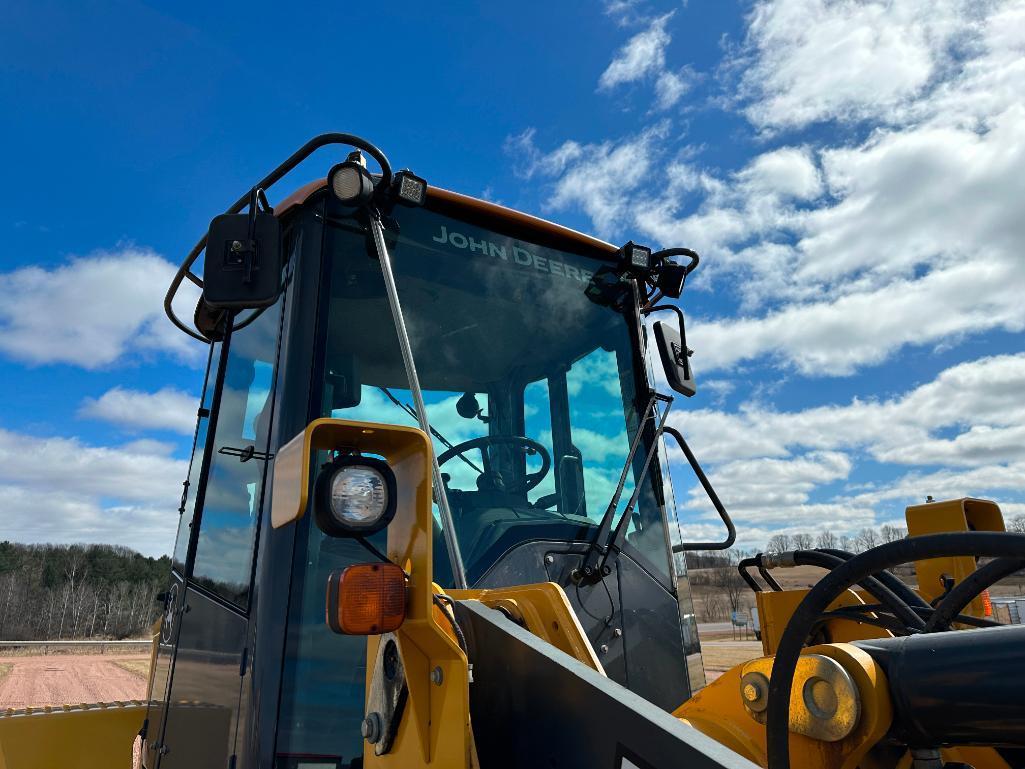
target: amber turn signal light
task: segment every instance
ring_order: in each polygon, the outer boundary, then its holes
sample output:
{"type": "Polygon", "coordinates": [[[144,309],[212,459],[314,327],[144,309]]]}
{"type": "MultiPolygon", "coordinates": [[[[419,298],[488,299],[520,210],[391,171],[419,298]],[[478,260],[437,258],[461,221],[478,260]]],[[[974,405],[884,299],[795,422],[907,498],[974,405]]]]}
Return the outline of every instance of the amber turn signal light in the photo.
{"type": "Polygon", "coordinates": [[[406,610],[406,584],[404,571],[393,563],[373,563],[353,565],[329,575],[327,587],[326,616],[327,625],[336,633],[351,635],[374,635],[395,631],[402,625],[406,610]]]}

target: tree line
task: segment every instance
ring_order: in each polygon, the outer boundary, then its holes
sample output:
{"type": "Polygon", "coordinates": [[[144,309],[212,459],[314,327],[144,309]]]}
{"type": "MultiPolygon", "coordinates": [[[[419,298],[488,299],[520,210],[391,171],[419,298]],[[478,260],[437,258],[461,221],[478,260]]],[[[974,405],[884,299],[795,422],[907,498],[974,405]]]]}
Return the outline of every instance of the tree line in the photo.
{"type": "Polygon", "coordinates": [[[98,638],[115,639],[143,636],[161,611],[156,595],[166,588],[171,560],[166,556],[157,559],[146,557],[126,547],[106,545],[27,545],[0,541],[0,637],[4,640],[64,640],[98,638]]]}
{"type": "MultiPolygon", "coordinates": [[[[695,551],[686,553],[686,561],[691,583],[696,587],[706,587],[701,591],[702,599],[698,608],[699,619],[706,622],[727,620],[732,612],[750,610],[754,603],[753,595],[739,573],[737,566],[742,559],[755,556],[758,551],[732,548],[725,551],[695,551]]],[[[859,553],[882,544],[905,538],[908,532],[905,528],[886,524],[877,528],[865,527],[855,534],[836,534],[830,531],[785,533],[771,535],[762,552],[775,553],[820,548],[841,550],[859,553]]],[[[1006,530],[1025,534],[1025,515],[1018,515],[1005,521],[1006,530]]],[[[914,567],[906,566],[904,570],[911,574],[914,567]]]]}

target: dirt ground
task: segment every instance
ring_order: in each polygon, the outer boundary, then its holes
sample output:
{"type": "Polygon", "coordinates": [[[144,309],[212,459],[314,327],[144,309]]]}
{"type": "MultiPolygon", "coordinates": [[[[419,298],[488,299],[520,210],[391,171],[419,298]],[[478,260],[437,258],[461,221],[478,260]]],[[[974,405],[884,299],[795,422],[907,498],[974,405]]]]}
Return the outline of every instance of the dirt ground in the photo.
{"type": "Polygon", "coordinates": [[[145,698],[147,678],[143,671],[148,672],[149,655],[42,655],[28,656],[0,657],[0,669],[9,668],[8,672],[0,678],[0,708],[16,708],[136,699],[145,698]]]}
{"type": "Polygon", "coordinates": [[[760,641],[745,641],[715,640],[713,641],[702,641],[702,656],[707,682],[710,683],[728,670],[741,663],[762,656],[762,646],[760,641]]]}

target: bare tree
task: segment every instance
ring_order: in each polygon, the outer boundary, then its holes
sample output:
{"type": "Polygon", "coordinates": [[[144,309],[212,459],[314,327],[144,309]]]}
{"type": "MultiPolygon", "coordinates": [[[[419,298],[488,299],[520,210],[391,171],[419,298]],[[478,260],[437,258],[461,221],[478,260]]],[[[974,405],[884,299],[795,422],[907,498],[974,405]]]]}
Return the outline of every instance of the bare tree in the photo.
{"type": "Polygon", "coordinates": [[[805,532],[801,532],[793,535],[791,539],[795,550],[810,550],[813,546],[813,538],[811,534],[805,532]]]}
{"type": "Polygon", "coordinates": [[[859,532],[856,538],[856,543],[859,551],[864,551],[877,546],[880,542],[879,534],[875,529],[866,527],[859,532]]]}
{"type": "Polygon", "coordinates": [[[906,528],[893,526],[886,524],[881,527],[879,532],[883,543],[887,543],[903,539],[907,536],[907,532],[906,528]]]}
{"type": "Polygon", "coordinates": [[[1008,522],[1006,527],[1008,531],[1016,533],[1025,533],[1025,514],[1019,514],[1013,518],[1008,522]]]}
{"type": "Polygon", "coordinates": [[[832,531],[822,531],[818,534],[816,543],[818,548],[835,549],[838,547],[838,538],[832,531]]]}
{"type": "Polygon", "coordinates": [[[838,541],[839,549],[846,551],[852,551],[855,545],[851,535],[844,534],[839,536],[838,541]]]}
{"type": "Polygon", "coordinates": [[[772,535],[769,540],[766,546],[766,551],[770,553],[780,553],[789,551],[791,548],[791,539],[789,535],[781,533],[772,535]]]}
{"type": "Polygon", "coordinates": [[[728,557],[728,562],[714,568],[710,580],[712,586],[718,591],[720,596],[728,603],[731,612],[739,611],[742,596],[747,587],[740,575],[736,565],[741,560],[742,554],[733,550],[729,550],[725,553],[728,557]]]}

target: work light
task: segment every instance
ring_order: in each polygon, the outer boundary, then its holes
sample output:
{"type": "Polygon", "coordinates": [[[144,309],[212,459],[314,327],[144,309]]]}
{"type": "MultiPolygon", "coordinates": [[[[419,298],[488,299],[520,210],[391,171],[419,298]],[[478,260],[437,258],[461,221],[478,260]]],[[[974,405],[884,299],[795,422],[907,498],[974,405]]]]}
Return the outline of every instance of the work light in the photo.
{"type": "Polygon", "coordinates": [[[422,206],[426,200],[427,184],[423,178],[417,176],[407,169],[395,173],[392,188],[396,201],[408,206],[422,206]]]}
{"type": "Polygon", "coordinates": [[[396,483],[394,473],[384,460],[357,455],[345,455],[337,458],[323,468],[316,482],[315,516],[319,527],[327,534],[338,537],[370,535],[387,526],[396,513],[396,483]]]}
{"type": "Polygon", "coordinates": [[[649,271],[651,267],[651,256],[652,252],[650,248],[636,244],[629,240],[625,245],[621,247],[618,253],[618,257],[621,264],[627,271],[635,273],[645,273],[649,271]]]}
{"type": "Polygon", "coordinates": [[[355,151],[343,162],[334,166],[328,173],[329,186],[337,199],[347,206],[360,206],[368,202],[373,194],[374,189],[373,180],[367,170],[361,153],[355,151]]]}

